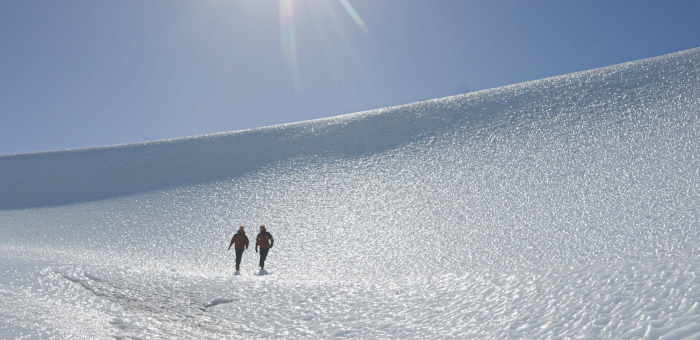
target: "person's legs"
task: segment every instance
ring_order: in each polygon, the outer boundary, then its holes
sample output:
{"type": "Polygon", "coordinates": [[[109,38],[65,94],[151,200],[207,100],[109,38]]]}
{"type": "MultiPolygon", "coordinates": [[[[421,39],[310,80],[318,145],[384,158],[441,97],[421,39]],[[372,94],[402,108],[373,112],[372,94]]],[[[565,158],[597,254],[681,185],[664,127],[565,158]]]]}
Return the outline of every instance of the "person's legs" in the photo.
{"type": "Polygon", "coordinates": [[[265,260],[268,254],[269,248],[260,248],[260,261],[259,265],[261,268],[265,268],[264,267],[265,260]]]}
{"type": "Polygon", "coordinates": [[[240,264],[242,257],[242,256],[244,249],[236,249],[236,271],[239,271],[240,269],[240,264]]]}

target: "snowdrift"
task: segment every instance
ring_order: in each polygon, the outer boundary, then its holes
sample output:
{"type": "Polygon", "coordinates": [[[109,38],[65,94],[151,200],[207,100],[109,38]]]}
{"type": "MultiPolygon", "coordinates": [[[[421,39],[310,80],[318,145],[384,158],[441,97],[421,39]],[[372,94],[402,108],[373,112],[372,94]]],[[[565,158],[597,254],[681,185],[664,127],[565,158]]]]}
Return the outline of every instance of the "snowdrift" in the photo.
{"type": "MultiPolygon", "coordinates": [[[[688,52],[659,59],[633,63],[464,95],[320,120],[253,130],[136,144],[45,153],[11,155],[0,157],[0,209],[12,209],[70,204],[237,178],[290,159],[308,157],[354,158],[397,149],[402,146],[456,134],[462,143],[484,139],[470,134],[517,129],[530,129],[532,133],[545,133],[541,125],[558,134],[564,134],[573,124],[584,130],[587,124],[603,123],[616,119],[620,125],[649,115],[670,116],[679,111],[687,114],[697,107],[697,61],[693,59],[695,51],[688,52]]],[[[610,136],[613,140],[598,140],[600,131],[592,130],[591,143],[614,145],[618,136],[610,136]]]]}
{"type": "Polygon", "coordinates": [[[3,289],[1,314],[7,319],[0,335],[25,334],[61,337],[168,337],[201,338],[244,337],[320,338],[337,337],[382,338],[543,338],[548,337],[679,338],[700,336],[699,280],[700,264],[700,48],[660,57],[463,95],[325,119],[259,129],[137,144],[0,157],[0,255],[6,263],[0,285],[3,289]],[[250,238],[259,224],[266,224],[277,242],[268,259],[271,275],[254,276],[255,252],[244,254],[244,275],[232,277],[232,257],[225,249],[236,226],[246,225],[250,238]],[[81,316],[65,320],[64,313],[81,316]]]}

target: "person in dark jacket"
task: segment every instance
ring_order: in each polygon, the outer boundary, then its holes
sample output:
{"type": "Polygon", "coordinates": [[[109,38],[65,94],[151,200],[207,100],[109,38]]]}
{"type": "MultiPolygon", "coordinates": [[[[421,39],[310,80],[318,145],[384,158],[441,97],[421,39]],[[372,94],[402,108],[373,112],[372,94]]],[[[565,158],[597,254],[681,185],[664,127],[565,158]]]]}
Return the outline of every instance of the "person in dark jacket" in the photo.
{"type": "Polygon", "coordinates": [[[240,264],[244,250],[248,249],[249,244],[249,240],[244,231],[244,227],[240,226],[238,231],[231,240],[228,250],[230,250],[231,246],[235,245],[234,250],[235,248],[236,254],[236,272],[240,271],[240,264]]]}
{"type": "Polygon", "coordinates": [[[261,269],[264,269],[265,260],[268,254],[269,249],[273,247],[274,240],[271,234],[267,232],[264,225],[260,225],[260,232],[256,238],[256,245],[255,249],[257,253],[260,246],[260,261],[259,265],[261,269]]]}

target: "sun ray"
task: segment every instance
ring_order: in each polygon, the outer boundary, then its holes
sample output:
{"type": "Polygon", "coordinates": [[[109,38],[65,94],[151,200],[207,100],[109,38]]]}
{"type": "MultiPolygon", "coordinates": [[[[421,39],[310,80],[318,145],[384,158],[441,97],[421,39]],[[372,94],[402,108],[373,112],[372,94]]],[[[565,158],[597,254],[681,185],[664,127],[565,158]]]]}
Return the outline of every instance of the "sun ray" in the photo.
{"type": "Polygon", "coordinates": [[[291,70],[295,88],[297,91],[301,90],[301,84],[298,63],[298,57],[296,39],[292,0],[279,0],[279,13],[280,31],[282,54],[291,70]]]}
{"type": "MultiPolygon", "coordinates": [[[[345,48],[342,53],[344,54],[343,61],[338,60],[338,61],[331,64],[336,65],[340,62],[350,61],[355,68],[354,71],[362,80],[366,87],[375,89],[375,85],[365,67],[350,39],[346,33],[340,19],[336,14],[336,12],[330,2],[322,2],[325,13],[330,19],[335,29],[333,32],[336,36],[336,40],[340,41],[345,48]]],[[[370,93],[377,93],[380,91],[370,91],[370,93]]]]}
{"type": "Polygon", "coordinates": [[[356,11],[348,1],[349,0],[339,0],[348,13],[360,28],[362,30],[367,34],[369,35],[370,33],[369,29],[362,19],[356,11]]]}
{"type": "MultiPolygon", "coordinates": [[[[279,20],[281,47],[282,55],[291,73],[293,79],[294,87],[297,91],[301,91],[301,83],[299,66],[297,42],[296,38],[294,14],[294,0],[278,0],[279,14],[279,20]]],[[[365,34],[370,35],[370,30],[357,12],[347,0],[339,0],[346,11],[352,19],[365,34]]],[[[352,48],[346,36],[341,37],[352,51],[352,48]]],[[[353,59],[358,59],[353,50],[353,55],[353,59]]],[[[328,5],[325,1],[323,5],[328,5]]],[[[339,23],[335,19],[334,23],[339,23]]],[[[342,35],[342,29],[339,30],[342,35]]],[[[331,15],[334,12],[330,11],[331,15]]]]}

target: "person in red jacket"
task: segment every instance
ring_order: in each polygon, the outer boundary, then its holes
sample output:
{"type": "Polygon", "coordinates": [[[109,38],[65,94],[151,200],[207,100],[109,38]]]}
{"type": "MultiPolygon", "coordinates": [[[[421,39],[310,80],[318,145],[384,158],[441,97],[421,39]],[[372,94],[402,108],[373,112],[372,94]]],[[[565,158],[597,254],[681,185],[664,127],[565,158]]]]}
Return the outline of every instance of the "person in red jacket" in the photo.
{"type": "Polygon", "coordinates": [[[230,250],[231,246],[235,244],[236,258],[236,272],[240,271],[240,264],[244,250],[248,249],[249,244],[249,240],[245,234],[243,226],[240,226],[238,232],[232,238],[228,250],[230,250]]]}
{"type": "Polygon", "coordinates": [[[273,247],[274,240],[271,234],[267,232],[264,225],[260,225],[260,232],[256,238],[256,245],[255,249],[257,253],[260,246],[260,260],[259,265],[261,269],[264,269],[265,260],[268,254],[269,249],[273,247]]]}

